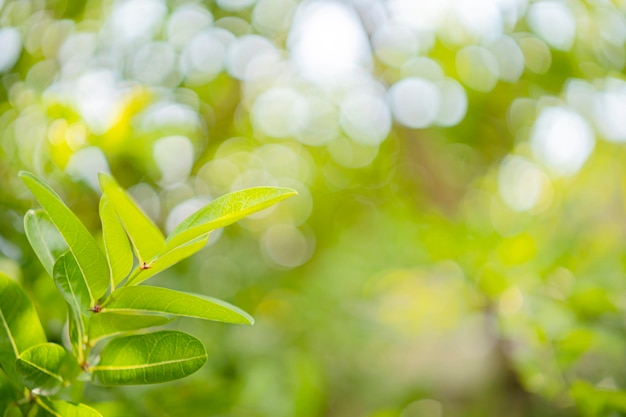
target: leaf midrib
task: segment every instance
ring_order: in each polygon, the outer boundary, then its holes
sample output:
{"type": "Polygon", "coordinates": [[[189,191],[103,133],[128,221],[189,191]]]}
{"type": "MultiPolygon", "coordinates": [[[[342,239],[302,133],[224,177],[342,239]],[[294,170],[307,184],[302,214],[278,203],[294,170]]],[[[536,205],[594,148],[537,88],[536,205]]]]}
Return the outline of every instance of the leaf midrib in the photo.
{"type": "Polygon", "coordinates": [[[206,358],[206,354],[187,358],[179,359],[175,359],[167,361],[162,361],[154,363],[137,365],[106,365],[102,366],[98,365],[93,367],[91,371],[117,371],[139,369],[143,369],[166,365],[170,364],[186,362],[192,361],[198,359],[206,358]]]}

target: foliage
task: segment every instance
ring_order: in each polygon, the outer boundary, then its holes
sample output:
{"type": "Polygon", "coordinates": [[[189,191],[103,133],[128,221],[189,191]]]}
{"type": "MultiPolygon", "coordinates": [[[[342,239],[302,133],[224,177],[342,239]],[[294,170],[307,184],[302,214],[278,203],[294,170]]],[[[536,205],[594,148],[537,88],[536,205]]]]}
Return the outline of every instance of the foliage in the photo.
{"type": "Polygon", "coordinates": [[[136,286],[139,282],[148,278],[140,273],[159,265],[158,272],[182,260],[203,246],[210,232],[270,206],[295,194],[294,189],[261,187],[238,191],[215,200],[193,214],[168,237],[169,246],[157,227],[109,175],[101,175],[103,193],[100,205],[103,225],[104,255],[96,241],[77,217],[51,188],[35,175],[23,171],[20,176],[44,209],[29,211],[24,218],[25,228],[30,243],[67,304],[68,309],[69,347],[48,342],[33,304],[17,283],[5,274],[0,274],[0,314],[2,334],[0,341],[0,365],[15,391],[10,394],[14,401],[6,406],[6,415],[99,416],[98,412],[85,405],[52,399],[54,395],[79,380],[90,380],[95,384],[107,386],[161,383],[185,377],[197,371],[207,361],[207,354],[201,341],[182,331],[166,330],[135,334],[139,330],[161,325],[178,316],[241,324],[254,324],[252,317],[239,308],[218,299],[158,287],[136,286]],[[132,243],[137,262],[133,258],[128,239],[132,243]],[[27,393],[24,398],[18,398],[23,391],[27,393]],[[196,250],[182,250],[190,246],[196,250]],[[138,264],[131,273],[133,263],[138,264]]]}

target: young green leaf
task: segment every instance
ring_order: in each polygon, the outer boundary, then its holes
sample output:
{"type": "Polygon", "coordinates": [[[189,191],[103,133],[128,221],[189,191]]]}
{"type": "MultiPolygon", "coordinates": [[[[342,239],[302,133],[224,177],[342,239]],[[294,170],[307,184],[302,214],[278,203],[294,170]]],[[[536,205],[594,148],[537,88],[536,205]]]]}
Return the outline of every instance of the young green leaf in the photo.
{"type": "Polygon", "coordinates": [[[77,263],[82,279],[88,286],[93,299],[98,299],[107,291],[109,282],[109,268],[105,257],[100,250],[96,242],[90,233],[70,209],[65,205],[57,194],[46,184],[33,174],[22,171],[19,175],[41,205],[64,239],[77,263]]]}
{"type": "Polygon", "coordinates": [[[220,300],[205,296],[186,293],[160,287],[140,286],[132,286],[119,289],[112,293],[101,311],[105,312],[128,313],[132,314],[143,313],[156,313],[183,316],[223,322],[243,324],[253,324],[254,320],[251,316],[239,308],[220,300]]]}
{"type": "Polygon", "coordinates": [[[68,380],[78,375],[80,370],[72,358],[62,346],[52,343],[44,343],[32,347],[22,352],[16,362],[16,369],[24,385],[38,395],[51,395],[57,392],[63,385],[68,380]]]}
{"type": "Polygon", "coordinates": [[[103,417],[100,413],[87,405],[78,403],[79,404],[58,400],[52,400],[38,396],[36,399],[38,405],[51,417],[103,417]]]}
{"type": "Polygon", "coordinates": [[[103,338],[118,335],[122,333],[166,324],[172,320],[161,315],[147,314],[122,314],[114,312],[101,312],[92,316],[89,321],[89,329],[88,331],[90,343],[93,345],[103,338]]]}
{"type": "Polygon", "coordinates": [[[127,235],[122,226],[116,213],[108,201],[107,197],[103,195],[100,202],[99,211],[102,224],[103,236],[105,251],[111,274],[111,290],[114,290],[115,286],[121,282],[130,273],[133,263],[133,257],[127,235]]]}
{"type": "Polygon", "coordinates": [[[117,214],[133,245],[140,263],[149,261],[162,250],[165,240],[163,235],[159,229],[117,183],[113,178],[108,175],[101,173],[99,176],[100,185],[109,202],[117,214]]]}
{"type": "Polygon", "coordinates": [[[216,199],[187,218],[173,230],[166,240],[165,247],[160,256],[175,248],[214,230],[231,224],[249,215],[269,207],[274,204],[298,193],[294,189],[279,187],[256,187],[229,193],[216,199]]]}
{"type": "Polygon", "coordinates": [[[91,368],[93,382],[102,385],[128,385],[147,384],[165,382],[185,377],[197,371],[207,361],[207,355],[203,345],[199,340],[188,334],[176,331],[160,331],[148,334],[125,336],[114,339],[103,348],[99,364],[91,368]]]}
{"type": "Polygon", "coordinates": [[[55,264],[53,270],[53,278],[57,288],[71,308],[84,314],[97,303],[97,299],[92,292],[85,277],[81,272],[80,267],[73,255],[69,252],[60,257],[55,264]]]}
{"type": "Polygon", "coordinates": [[[156,258],[149,266],[149,268],[137,268],[128,280],[127,285],[136,285],[190,256],[197,252],[205,246],[208,240],[208,234],[185,244],[177,247],[156,258]]]}
{"type": "Polygon", "coordinates": [[[24,226],[26,235],[29,242],[35,253],[49,275],[52,276],[54,263],[64,253],[68,251],[67,244],[47,214],[42,210],[29,210],[24,217],[24,226]]]}
{"type": "Polygon", "coordinates": [[[15,367],[15,363],[21,352],[32,346],[46,342],[46,337],[34,307],[31,301],[16,282],[0,272],[0,365],[13,383],[20,385],[18,376],[15,367]]]}

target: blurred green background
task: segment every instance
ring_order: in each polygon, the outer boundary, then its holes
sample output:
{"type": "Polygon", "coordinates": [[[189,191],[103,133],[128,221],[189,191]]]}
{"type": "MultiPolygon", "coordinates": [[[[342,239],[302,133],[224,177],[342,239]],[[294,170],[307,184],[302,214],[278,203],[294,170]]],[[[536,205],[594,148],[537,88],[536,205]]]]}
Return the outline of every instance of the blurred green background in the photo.
{"type": "Polygon", "coordinates": [[[626,416],[626,232],[624,192],[626,188],[626,0],[573,0],[310,0],[0,0],[0,269],[21,281],[34,300],[51,341],[64,340],[65,307],[23,236],[22,216],[35,203],[16,175],[23,168],[44,176],[92,231],[99,234],[97,171],[110,171],[165,232],[209,200],[230,191],[259,184],[295,187],[300,195],[215,234],[206,248],[183,264],[154,278],[152,283],[212,295],[241,306],[258,319],[254,328],[181,320],[171,326],[198,334],[209,352],[209,363],[193,376],[177,382],[146,387],[111,388],[85,387],[85,400],[108,416],[343,417],[564,416],[626,416]]]}

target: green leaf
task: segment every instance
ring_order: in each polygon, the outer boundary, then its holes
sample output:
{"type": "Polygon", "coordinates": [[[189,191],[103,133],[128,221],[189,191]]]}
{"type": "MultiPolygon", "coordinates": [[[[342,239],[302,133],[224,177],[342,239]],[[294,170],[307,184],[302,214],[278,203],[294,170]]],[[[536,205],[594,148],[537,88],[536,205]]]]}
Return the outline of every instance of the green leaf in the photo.
{"type": "Polygon", "coordinates": [[[29,210],[24,217],[24,226],[26,235],[29,242],[35,253],[41,262],[48,274],[52,277],[54,264],[60,255],[68,251],[67,244],[47,214],[42,210],[29,210]]]}
{"type": "Polygon", "coordinates": [[[60,257],[54,266],[53,273],[53,278],[57,288],[71,308],[86,314],[88,310],[97,304],[98,300],[94,296],[76,260],[72,254],[68,252],[60,257]]]}
{"type": "Polygon", "coordinates": [[[115,286],[128,276],[132,268],[133,262],[133,257],[128,238],[114,210],[108,201],[107,197],[104,194],[101,199],[99,209],[102,226],[105,251],[111,274],[111,290],[114,290],[115,286]]]}
{"type": "Polygon", "coordinates": [[[37,397],[36,400],[40,407],[46,411],[50,415],[54,417],[103,417],[100,413],[87,405],[78,403],[79,404],[58,400],[53,401],[42,397],[37,397]]]}
{"type": "Polygon", "coordinates": [[[203,345],[199,340],[188,334],[176,331],[161,331],[147,334],[126,336],[114,339],[102,349],[100,363],[92,368],[94,382],[101,385],[132,385],[158,383],[183,378],[197,371],[207,361],[207,355],[203,345]]]}
{"type": "Polygon", "coordinates": [[[275,187],[255,187],[229,193],[218,198],[188,217],[176,227],[168,237],[162,255],[170,250],[208,233],[213,230],[229,225],[249,215],[269,207],[274,204],[298,193],[294,190],[289,188],[275,187]]]}
{"type": "Polygon", "coordinates": [[[76,363],[72,362],[72,358],[62,346],[52,343],[44,343],[32,347],[22,352],[16,362],[16,369],[24,385],[38,395],[51,395],[55,393],[70,379],[76,376],[80,371],[76,363]]]}
{"type": "Polygon", "coordinates": [[[122,333],[166,324],[172,320],[170,318],[159,315],[133,314],[123,314],[112,312],[100,312],[92,316],[89,321],[89,329],[88,331],[90,343],[93,345],[101,339],[107,337],[121,334],[122,333]]]}
{"type": "Polygon", "coordinates": [[[100,250],[96,242],[87,229],[51,188],[33,174],[22,171],[19,175],[37,199],[66,242],[79,268],[83,281],[87,283],[92,295],[92,300],[96,300],[108,290],[109,268],[105,257],[100,250]]]}
{"type": "Polygon", "coordinates": [[[177,247],[156,258],[150,265],[149,263],[150,268],[146,269],[137,268],[133,273],[129,279],[127,285],[135,285],[140,283],[186,258],[201,250],[206,244],[208,239],[208,235],[206,235],[183,245],[177,247]]]}
{"type": "Polygon", "coordinates": [[[84,355],[85,349],[85,345],[87,341],[85,335],[85,317],[80,312],[68,305],[68,324],[70,341],[73,352],[80,364],[84,363],[85,359],[84,355]]]}
{"type": "Polygon", "coordinates": [[[162,250],[165,240],[163,235],[159,229],[117,183],[113,178],[108,175],[101,173],[99,176],[100,185],[109,202],[117,214],[133,245],[140,263],[147,262],[150,260],[162,250]]]}
{"type": "Polygon", "coordinates": [[[0,272],[0,365],[8,376],[10,381],[19,385],[19,379],[15,369],[15,363],[21,352],[32,346],[46,342],[46,337],[34,307],[31,301],[16,282],[0,272]]]}
{"type": "Polygon", "coordinates": [[[112,293],[101,311],[105,312],[128,313],[134,314],[141,313],[154,313],[169,314],[231,323],[246,324],[253,324],[254,320],[251,316],[239,308],[220,300],[205,296],[185,293],[165,288],[145,286],[134,286],[121,288],[112,293]]]}
{"type": "Polygon", "coordinates": [[[23,414],[18,406],[14,404],[11,404],[6,408],[4,412],[3,417],[23,417],[23,414]]]}

